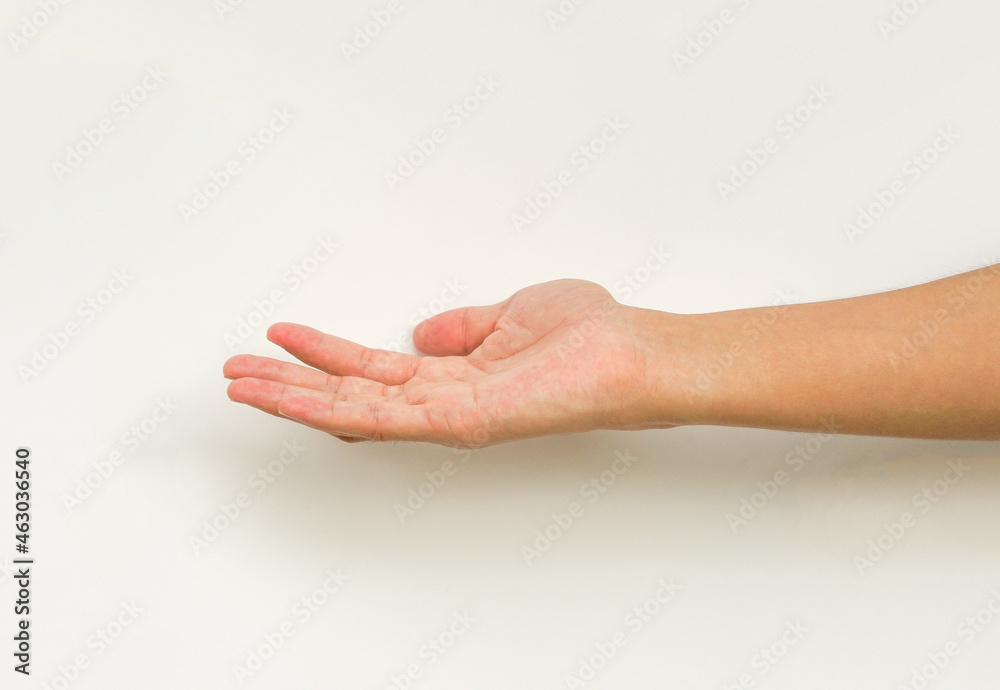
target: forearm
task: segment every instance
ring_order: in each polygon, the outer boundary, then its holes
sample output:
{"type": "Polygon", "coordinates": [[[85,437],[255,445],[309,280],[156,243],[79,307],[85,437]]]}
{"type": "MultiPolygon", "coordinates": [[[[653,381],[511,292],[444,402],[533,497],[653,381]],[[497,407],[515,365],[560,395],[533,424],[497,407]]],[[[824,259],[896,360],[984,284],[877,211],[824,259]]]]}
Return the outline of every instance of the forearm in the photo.
{"type": "Polygon", "coordinates": [[[680,315],[637,309],[633,317],[647,351],[639,426],[706,424],[809,431],[833,427],[844,434],[961,439],[1000,439],[1000,269],[998,265],[909,288],[848,299],[694,315],[680,315]]]}

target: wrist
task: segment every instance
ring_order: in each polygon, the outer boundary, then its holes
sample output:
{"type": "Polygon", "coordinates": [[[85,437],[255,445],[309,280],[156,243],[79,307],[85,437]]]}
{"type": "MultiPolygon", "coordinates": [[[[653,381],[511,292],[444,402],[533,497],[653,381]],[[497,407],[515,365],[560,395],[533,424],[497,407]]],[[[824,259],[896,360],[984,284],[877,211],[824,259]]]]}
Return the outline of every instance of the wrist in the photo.
{"type": "Polygon", "coordinates": [[[710,315],[686,315],[641,308],[629,307],[629,325],[636,350],[635,376],[631,382],[628,394],[631,400],[628,429],[666,428],[678,426],[711,423],[713,405],[719,390],[712,386],[705,386],[698,373],[704,374],[704,353],[712,348],[710,343],[717,338],[716,324],[711,323],[710,315]]]}
{"type": "Polygon", "coordinates": [[[637,387],[641,403],[636,412],[649,428],[686,425],[714,425],[796,430],[809,430],[824,425],[823,419],[835,414],[827,395],[814,396],[813,391],[837,385],[847,372],[838,361],[840,348],[828,348],[802,324],[802,305],[778,304],[770,306],[702,314],[682,315],[640,309],[635,318],[645,362],[643,381],[637,387]]]}

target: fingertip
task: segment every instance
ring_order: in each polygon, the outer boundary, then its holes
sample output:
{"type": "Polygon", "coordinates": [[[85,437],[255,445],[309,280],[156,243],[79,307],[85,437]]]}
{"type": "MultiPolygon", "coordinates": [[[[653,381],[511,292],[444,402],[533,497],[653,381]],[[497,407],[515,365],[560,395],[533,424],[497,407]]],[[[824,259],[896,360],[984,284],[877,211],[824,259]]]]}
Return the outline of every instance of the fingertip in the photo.
{"type": "Polygon", "coordinates": [[[243,402],[239,398],[238,391],[239,393],[239,386],[238,386],[240,379],[235,379],[230,382],[227,386],[227,395],[230,400],[234,402],[243,402]]]}
{"type": "Polygon", "coordinates": [[[223,365],[223,376],[228,379],[232,380],[238,378],[241,365],[245,362],[248,355],[244,354],[240,354],[229,357],[223,365]]]}
{"type": "Polygon", "coordinates": [[[282,416],[297,421],[303,421],[306,410],[314,401],[307,398],[295,397],[280,399],[276,408],[277,413],[282,416]]]}
{"type": "Polygon", "coordinates": [[[411,339],[415,348],[420,352],[427,355],[428,340],[427,335],[427,323],[429,319],[427,319],[418,323],[412,332],[411,339]]]}
{"type": "Polygon", "coordinates": [[[267,331],[266,336],[268,340],[285,350],[293,353],[322,340],[325,334],[321,331],[305,325],[286,322],[280,322],[271,325],[267,331]]]}
{"type": "Polygon", "coordinates": [[[422,354],[434,356],[468,355],[479,346],[494,330],[505,303],[482,307],[461,307],[442,312],[428,318],[418,324],[414,330],[413,337],[414,345],[422,354]]]}
{"type": "Polygon", "coordinates": [[[266,332],[266,339],[272,342],[277,343],[281,336],[281,335],[291,324],[283,322],[278,322],[271,325],[266,332]]]}
{"type": "Polygon", "coordinates": [[[366,439],[357,437],[340,435],[334,434],[334,437],[344,442],[349,443],[357,443],[363,441],[370,439],[366,439]]]}
{"type": "Polygon", "coordinates": [[[231,381],[227,387],[227,394],[232,401],[251,405],[259,405],[268,394],[273,382],[260,380],[249,376],[242,376],[231,381]]]}
{"type": "Polygon", "coordinates": [[[425,355],[434,356],[461,355],[465,353],[458,335],[461,323],[461,313],[457,310],[450,310],[430,317],[418,323],[413,332],[412,337],[413,344],[417,351],[425,355]]]}

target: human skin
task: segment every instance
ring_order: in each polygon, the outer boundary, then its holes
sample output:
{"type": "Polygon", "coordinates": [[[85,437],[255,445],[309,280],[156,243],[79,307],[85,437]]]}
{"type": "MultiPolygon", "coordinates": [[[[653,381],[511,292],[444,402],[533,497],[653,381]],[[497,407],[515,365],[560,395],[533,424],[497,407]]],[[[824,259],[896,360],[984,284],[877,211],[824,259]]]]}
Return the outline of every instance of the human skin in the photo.
{"type": "Polygon", "coordinates": [[[253,355],[235,355],[223,365],[230,399],[329,433],[345,441],[423,441],[468,449],[519,439],[600,429],[632,430],[693,425],[715,425],[937,439],[1000,440],[1000,268],[999,264],[917,286],[847,299],[699,314],[678,314],[621,305],[602,286],[584,280],[558,280],[526,287],[498,304],[449,310],[417,324],[412,341],[422,356],[373,349],[299,324],[277,323],[268,329],[268,338],[306,366],[253,355]]]}

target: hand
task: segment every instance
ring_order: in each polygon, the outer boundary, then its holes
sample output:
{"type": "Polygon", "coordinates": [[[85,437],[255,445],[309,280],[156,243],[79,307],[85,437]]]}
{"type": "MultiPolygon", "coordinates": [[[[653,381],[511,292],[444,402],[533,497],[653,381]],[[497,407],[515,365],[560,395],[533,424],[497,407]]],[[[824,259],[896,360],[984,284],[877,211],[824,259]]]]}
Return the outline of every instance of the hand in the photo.
{"type": "Polygon", "coordinates": [[[516,439],[605,428],[640,428],[634,419],[634,395],[644,379],[645,356],[635,332],[632,309],[618,303],[602,286],[582,280],[557,280],[524,288],[505,300],[492,306],[460,308],[436,315],[418,324],[413,335],[414,346],[428,357],[373,349],[300,325],[281,323],[271,326],[266,336],[309,367],[251,355],[235,355],[224,364],[224,376],[233,380],[227,389],[230,399],[320,429],[346,441],[424,441],[462,448],[479,447],[516,439]]]}

